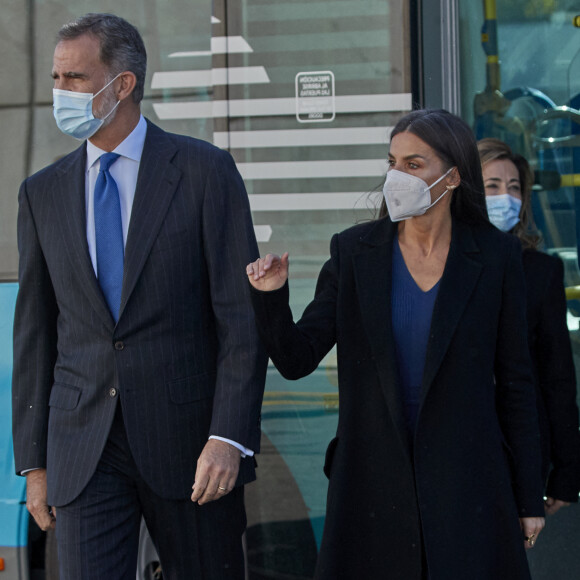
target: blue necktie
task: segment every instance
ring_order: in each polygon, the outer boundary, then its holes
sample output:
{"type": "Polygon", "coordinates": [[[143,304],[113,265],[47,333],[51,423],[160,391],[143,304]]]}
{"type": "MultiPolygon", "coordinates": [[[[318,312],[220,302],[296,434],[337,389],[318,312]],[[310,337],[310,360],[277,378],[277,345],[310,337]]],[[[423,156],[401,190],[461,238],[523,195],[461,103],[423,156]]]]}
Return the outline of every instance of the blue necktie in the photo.
{"type": "Polygon", "coordinates": [[[95,184],[94,197],[94,211],[96,242],[97,270],[97,277],[107,303],[115,321],[118,320],[121,298],[123,275],[124,247],[119,194],[117,185],[109,171],[109,167],[119,158],[119,154],[113,153],[105,153],[100,158],[100,170],[95,184]]]}

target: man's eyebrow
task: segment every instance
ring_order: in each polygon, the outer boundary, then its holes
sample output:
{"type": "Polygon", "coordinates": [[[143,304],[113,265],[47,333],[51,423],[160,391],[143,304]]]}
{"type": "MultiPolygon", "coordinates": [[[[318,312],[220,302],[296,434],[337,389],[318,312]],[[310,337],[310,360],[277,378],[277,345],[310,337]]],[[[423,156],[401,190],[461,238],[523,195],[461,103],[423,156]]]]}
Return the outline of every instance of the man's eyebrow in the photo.
{"type": "Polygon", "coordinates": [[[58,77],[63,77],[73,79],[84,79],[88,78],[88,75],[84,73],[69,71],[61,73],[60,74],[55,71],[52,71],[51,75],[53,79],[60,78],[58,77]]]}

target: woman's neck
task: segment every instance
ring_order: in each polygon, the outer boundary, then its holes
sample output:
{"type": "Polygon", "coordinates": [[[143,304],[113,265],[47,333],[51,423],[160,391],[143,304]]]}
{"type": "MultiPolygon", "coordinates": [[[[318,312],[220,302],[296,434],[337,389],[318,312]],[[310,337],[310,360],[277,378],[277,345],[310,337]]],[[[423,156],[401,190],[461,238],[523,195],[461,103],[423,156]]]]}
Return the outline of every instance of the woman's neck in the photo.
{"type": "Polygon", "coordinates": [[[452,220],[450,212],[438,212],[434,215],[430,212],[424,215],[415,217],[399,222],[398,229],[398,233],[399,243],[405,246],[413,248],[424,256],[427,257],[442,247],[448,248],[451,242],[452,220]]]}

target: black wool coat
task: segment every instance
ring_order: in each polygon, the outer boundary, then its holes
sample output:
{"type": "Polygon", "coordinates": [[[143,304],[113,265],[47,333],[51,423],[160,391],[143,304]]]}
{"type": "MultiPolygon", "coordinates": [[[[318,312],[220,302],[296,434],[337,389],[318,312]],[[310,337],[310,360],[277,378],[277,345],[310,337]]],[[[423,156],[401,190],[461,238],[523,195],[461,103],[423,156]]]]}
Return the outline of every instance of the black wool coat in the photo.
{"type": "Polygon", "coordinates": [[[321,271],[314,298],[297,324],[293,323],[288,301],[288,285],[275,292],[251,292],[259,330],[271,358],[285,378],[296,379],[311,373],[333,345],[337,344],[340,409],[337,435],[328,448],[326,469],[329,481],[325,527],[315,578],[322,580],[359,579],[422,580],[427,561],[430,580],[529,580],[529,574],[518,516],[543,516],[538,424],[528,346],[520,242],[488,225],[471,226],[454,219],[451,244],[433,313],[422,386],[422,399],[414,435],[410,437],[405,426],[391,319],[392,246],[396,226],[387,218],[351,228],[332,237],[330,258],[321,271]]]}
{"type": "Polygon", "coordinates": [[[542,473],[546,486],[546,495],[566,502],[577,502],[580,489],[580,440],[575,371],[569,334],[566,322],[567,309],[563,280],[563,264],[559,258],[526,248],[522,256],[526,285],[528,336],[533,364],[542,449],[542,473]]]}

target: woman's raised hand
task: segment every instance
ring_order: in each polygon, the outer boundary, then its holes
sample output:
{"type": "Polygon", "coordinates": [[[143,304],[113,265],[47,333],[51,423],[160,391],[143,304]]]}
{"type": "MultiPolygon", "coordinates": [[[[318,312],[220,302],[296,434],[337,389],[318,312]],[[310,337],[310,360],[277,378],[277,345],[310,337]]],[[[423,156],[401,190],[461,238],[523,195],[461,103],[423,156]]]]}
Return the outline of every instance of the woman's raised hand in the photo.
{"type": "Polygon", "coordinates": [[[262,291],[272,291],[281,288],[285,283],[288,278],[289,255],[287,251],[281,257],[274,254],[267,254],[265,258],[261,258],[247,265],[246,270],[249,280],[253,287],[262,291]]]}

